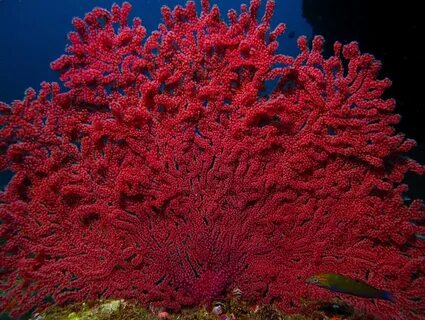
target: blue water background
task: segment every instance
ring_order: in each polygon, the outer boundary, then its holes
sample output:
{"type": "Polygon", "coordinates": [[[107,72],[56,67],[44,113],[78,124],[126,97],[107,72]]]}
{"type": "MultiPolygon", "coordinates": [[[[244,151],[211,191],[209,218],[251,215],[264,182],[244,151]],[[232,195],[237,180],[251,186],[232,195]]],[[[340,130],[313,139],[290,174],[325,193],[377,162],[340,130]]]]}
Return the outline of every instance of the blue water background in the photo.
{"type": "MultiPolygon", "coordinates": [[[[98,6],[109,9],[115,1],[62,0],[58,1],[46,0],[0,0],[0,100],[9,103],[16,99],[21,99],[27,87],[32,87],[38,91],[41,81],[58,81],[58,75],[49,69],[49,63],[63,54],[67,41],[67,33],[74,29],[70,22],[74,16],[81,17],[94,7],[98,6]]],[[[285,36],[281,38],[279,51],[294,55],[298,52],[296,41],[297,36],[304,34],[310,36],[311,28],[302,16],[302,0],[276,0],[276,8],[272,23],[273,28],[280,22],[285,22],[288,28],[285,36]],[[296,37],[287,37],[290,32],[296,37]]],[[[131,17],[139,16],[149,33],[157,28],[161,20],[160,8],[163,4],[172,7],[186,4],[185,0],[139,0],[130,2],[133,6],[131,17]]],[[[219,5],[223,17],[227,18],[227,11],[232,8],[239,10],[241,3],[250,1],[234,0],[216,0],[211,2],[219,5]]],[[[200,7],[200,1],[196,0],[198,11],[200,7]]],[[[260,13],[264,12],[264,6],[262,6],[260,13]]]]}

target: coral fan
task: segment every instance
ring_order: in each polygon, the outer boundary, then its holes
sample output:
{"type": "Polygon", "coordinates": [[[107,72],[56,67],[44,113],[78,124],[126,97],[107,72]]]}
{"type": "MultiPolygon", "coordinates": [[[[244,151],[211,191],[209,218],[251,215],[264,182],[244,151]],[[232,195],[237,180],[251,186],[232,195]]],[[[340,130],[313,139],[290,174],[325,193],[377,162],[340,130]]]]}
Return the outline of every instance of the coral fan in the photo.
{"type": "Polygon", "coordinates": [[[35,305],[42,306],[50,294],[59,303],[102,297],[135,298],[144,303],[174,309],[204,303],[240,287],[245,296],[258,302],[275,303],[287,312],[299,309],[301,298],[329,298],[334,294],[304,283],[307,276],[320,272],[334,272],[365,281],[376,287],[394,292],[396,303],[355,297],[344,297],[356,306],[384,317],[419,317],[424,315],[425,283],[424,244],[412,235],[423,232],[424,206],[417,200],[406,206],[402,194],[408,189],[402,182],[406,171],[423,172],[422,167],[404,155],[415,143],[393,130],[400,117],[393,114],[395,101],[380,98],[391,81],[377,79],[380,65],[371,55],[360,54],[357,44],[335,44],[335,54],[326,60],[321,53],[323,39],[316,36],[310,49],[305,37],[298,40],[300,53],[296,58],[277,54],[277,37],[284,32],[284,24],[270,31],[274,1],[268,1],[263,18],[257,18],[260,0],[252,0],[250,6],[241,5],[241,14],[229,10],[227,24],[220,16],[219,8],[203,0],[200,16],[193,1],[184,7],[162,8],[164,23],[148,37],[139,18],[128,24],[130,4],[114,5],[111,12],[98,8],[73,22],[77,32],[70,32],[67,53],[51,64],[67,88],[62,93],[58,84],[43,83],[39,94],[29,88],[23,101],[0,105],[0,170],[10,170],[15,174],[0,198],[2,282],[0,288],[9,294],[1,297],[2,305],[19,314],[35,305]]]}

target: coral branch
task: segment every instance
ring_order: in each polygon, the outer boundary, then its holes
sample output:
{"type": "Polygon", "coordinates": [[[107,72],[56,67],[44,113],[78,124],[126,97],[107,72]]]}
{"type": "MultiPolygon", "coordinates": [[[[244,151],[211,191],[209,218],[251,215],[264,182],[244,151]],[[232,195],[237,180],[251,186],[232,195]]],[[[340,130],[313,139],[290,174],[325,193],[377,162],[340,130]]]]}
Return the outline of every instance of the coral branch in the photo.
{"type": "Polygon", "coordinates": [[[321,272],[340,273],[394,294],[396,303],[346,296],[356,306],[385,318],[419,318],[424,316],[425,283],[424,242],[413,235],[425,233],[423,204],[419,200],[405,205],[403,177],[410,170],[421,174],[424,168],[404,155],[416,144],[393,129],[400,117],[393,113],[395,101],[381,98],[391,81],[378,79],[380,64],[369,54],[361,54],[356,42],[344,46],[336,42],[334,55],[327,59],[322,56],[323,37],[315,37],[310,48],[306,38],[299,38],[300,55],[293,57],[276,54],[278,36],[284,31],[284,24],[270,31],[274,1],[267,1],[264,17],[258,18],[259,0],[252,0],[249,8],[243,5],[240,14],[230,10],[227,24],[220,16],[219,9],[203,0],[200,17],[192,1],[184,7],[162,8],[164,23],[148,37],[140,19],[128,20],[131,4],[113,5],[111,12],[98,8],[73,22],[76,31],[70,33],[67,54],[50,64],[68,89],[61,93],[58,84],[43,83],[39,94],[30,88],[23,101],[0,105],[0,168],[15,173],[0,199],[1,270],[2,309],[17,300],[16,315],[36,305],[41,308],[50,294],[58,303],[103,297],[132,299],[177,310],[184,306],[207,303],[237,288],[256,301],[275,304],[287,311],[299,310],[301,298],[327,298],[334,294],[304,283],[309,275],[321,272]],[[270,91],[266,82],[277,83],[270,91]]]}

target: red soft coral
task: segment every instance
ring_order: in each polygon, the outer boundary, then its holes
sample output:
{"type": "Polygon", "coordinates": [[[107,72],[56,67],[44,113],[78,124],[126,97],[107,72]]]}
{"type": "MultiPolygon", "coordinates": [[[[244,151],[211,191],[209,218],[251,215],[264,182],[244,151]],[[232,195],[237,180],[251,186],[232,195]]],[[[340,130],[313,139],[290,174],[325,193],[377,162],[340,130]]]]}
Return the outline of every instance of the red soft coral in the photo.
{"type": "Polygon", "coordinates": [[[239,286],[246,297],[261,302],[274,302],[287,311],[297,310],[301,297],[320,298],[332,297],[333,293],[304,284],[306,277],[317,272],[335,272],[366,281],[372,285],[393,292],[397,303],[343,296],[355,305],[385,318],[418,318],[424,315],[424,244],[413,237],[414,233],[425,233],[424,227],[411,221],[424,221],[424,209],[418,200],[406,207],[402,196],[407,187],[401,183],[407,171],[423,172],[423,168],[403,155],[415,144],[392,128],[400,119],[393,113],[394,101],[380,98],[391,81],[377,79],[380,64],[370,55],[360,55],[357,44],[335,45],[335,55],[326,60],[321,54],[323,38],[315,37],[310,50],[304,37],[299,39],[300,55],[294,58],[276,54],[277,38],[284,30],[283,24],[270,33],[269,28],[274,2],[268,1],[263,19],[258,20],[259,0],[252,0],[250,7],[242,6],[241,14],[229,11],[229,25],[220,18],[219,10],[203,0],[201,16],[197,16],[194,2],[172,10],[163,6],[164,24],[148,37],[139,19],[126,23],[131,5],[113,6],[111,12],[96,8],[82,19],[74,19],[75,32],[69,34],[70,44],[66,55],[51,63],[68,89],[61,93],[58,85],[44,83],[39,94],[29,89],[24,100],[0,105],[1,169],[10,169],[16,174],[0,197],[1,238],[8,240],[1,246],[2,280],[1,289],[9,293],[1,299],[4,307],[18,301],[15,315],[35,305],[42,306],[48,294],[60,303],[100,297],[136,298],[143,302],[174,308],[208,302],[239,286]],[[270,80],[278,83],[270,94],[266,94],[264,86],[270,80]]]}

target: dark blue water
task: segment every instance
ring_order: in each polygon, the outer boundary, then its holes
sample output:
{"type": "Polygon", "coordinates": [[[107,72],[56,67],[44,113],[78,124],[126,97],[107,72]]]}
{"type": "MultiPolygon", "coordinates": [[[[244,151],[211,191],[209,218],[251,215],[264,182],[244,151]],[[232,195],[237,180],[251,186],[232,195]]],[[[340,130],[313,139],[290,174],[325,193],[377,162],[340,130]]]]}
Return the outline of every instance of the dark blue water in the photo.
{"type": "MultiPolygon", "coordinates": [[[[84,0],[62,0],[58,1],[46,0],[0,0],[0,100],[9,103],[16,99],[21,99],[26,88],[32,87],[38,91],[40,82],[45,81],[58,81],[58,76],[49,69],[49,63],[63,54],[67,41],[67,33],[72,30],[71,19],[76,16],[81,17],[95,6],[99,6],[109,9],[117,1],[109,0],[88,1],[84,0]]],[[[296,45],[296,37],[303,34],[311,36],[311,29],[307,23],[302,17],[302,0],[277,0],[275,14],[273,20],[274,26],[283,21],[287,24],[288,30],[285,37],[281,38],[281,45],[279,50],[293,55],[298,52],[296,45]]],[[[163,4],[173,7],[178,4],[184,5],[186,0],[139,0],[130,2],[133,6],[131,17],[137,16],[141,18],[149,33],[156,29],[161,20],[160,8],[163,4]]],[[[238,9],[241,3],[248,2],[240,0],[217,0],[210,3],[217,3],[221,9],[224,17],[230,8],[238,9]]]]}

